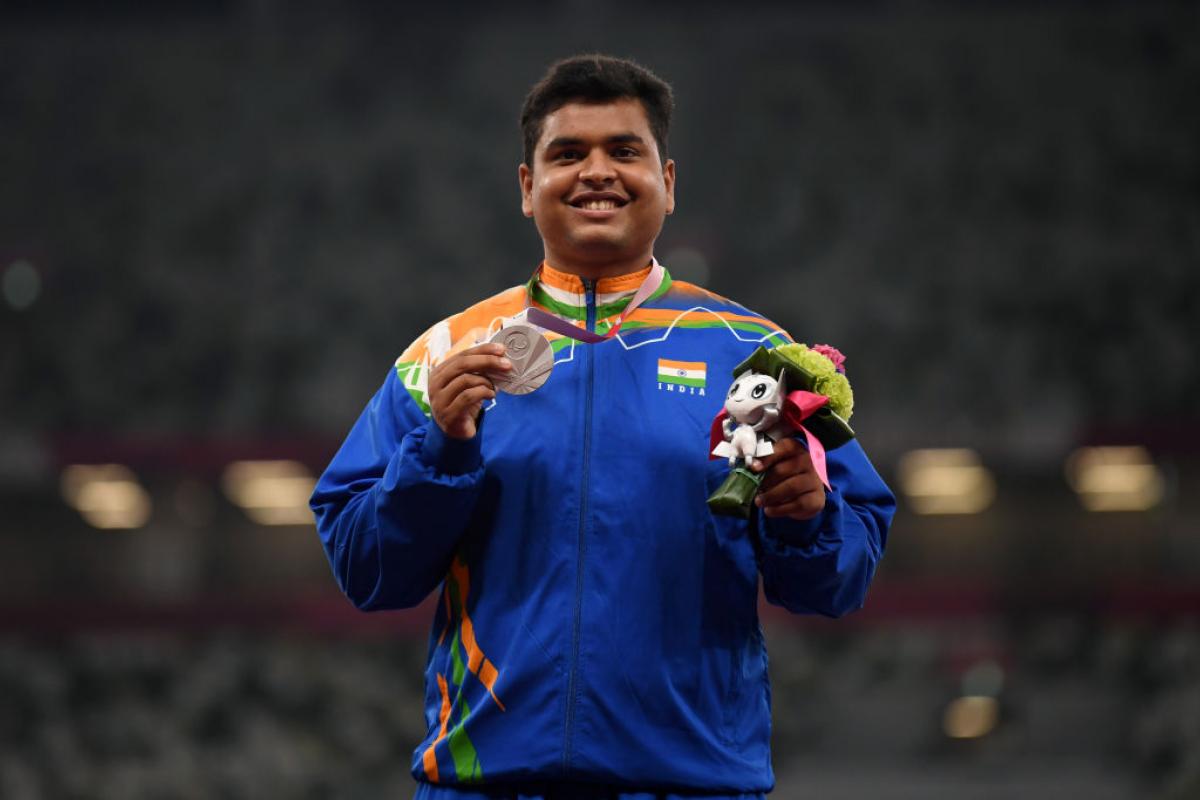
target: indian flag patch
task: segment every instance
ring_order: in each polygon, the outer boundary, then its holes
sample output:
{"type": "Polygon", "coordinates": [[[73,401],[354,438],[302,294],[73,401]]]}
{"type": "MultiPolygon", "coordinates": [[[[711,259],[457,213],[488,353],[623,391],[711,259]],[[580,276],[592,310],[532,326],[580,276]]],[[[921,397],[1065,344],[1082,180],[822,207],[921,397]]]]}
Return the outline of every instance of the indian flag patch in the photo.
{"type": "Polygon", "coordinates": [[[706,386],[706,362],[679,361],[659,358],[657,372],[659,388],[669,391],[678,391],[686,393],[696,393],[703,394],[706,386]]]}

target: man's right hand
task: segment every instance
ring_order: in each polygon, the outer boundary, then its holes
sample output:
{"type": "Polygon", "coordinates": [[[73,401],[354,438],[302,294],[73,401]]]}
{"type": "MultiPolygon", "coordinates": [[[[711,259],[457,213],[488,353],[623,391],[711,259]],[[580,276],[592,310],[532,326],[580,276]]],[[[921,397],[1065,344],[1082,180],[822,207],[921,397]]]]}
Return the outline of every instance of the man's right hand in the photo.
{"type": "Polygon", "coordinates": [[[485,343],[471,348],[455,355],[433,368],[429,377],[428,390],[429,403],[434,421],[448,437],[465,440],[475,437],[482,403],[495,397],[496,391],[486,373],[505,373],[512,369],[512,364],[504,355],[504,346],[497,343],[485,343]]]}

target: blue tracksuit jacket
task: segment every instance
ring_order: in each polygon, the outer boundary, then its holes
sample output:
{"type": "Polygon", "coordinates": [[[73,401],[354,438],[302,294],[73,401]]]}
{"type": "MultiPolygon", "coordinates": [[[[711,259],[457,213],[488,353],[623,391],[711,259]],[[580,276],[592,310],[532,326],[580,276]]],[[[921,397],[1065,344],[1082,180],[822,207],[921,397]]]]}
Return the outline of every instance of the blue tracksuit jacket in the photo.
{"type": "Polygon", "coordinates": [[[505,291],[431,328],[401,355],[319,482],[312,500],[321,539],[339,586],[363,610],[409,607],[439,590],[425,677],[426,737],[413,754],[413,775],[428,784],[581,782],[715,794],[769,791],[774,783],[769,754],[770,717],[766,654],[757,616],[759,576],[767,599],[794,612],[838,616],[861,606],[885,543],[894,500],[855,440],[827,454],[831,484],[823,514],[806,522],[712,516],[704,501],[728,473],[726,463],[708,458],[709,431],[736,366],[758,345],[791,341],[775,324],[725,299],[669,277],[659,291],[627,318],[618,337],[593,346],[549,334],[557,362],[546,385],[529,395],[500,395],[484,412],[479,434],[470,441],[450,440],[428,417],[424,392],[430,367],[485,338],[531,303],[602,333],[613,323],[645,273],[591,282],[544,267],[539,280],[505,291]]]}

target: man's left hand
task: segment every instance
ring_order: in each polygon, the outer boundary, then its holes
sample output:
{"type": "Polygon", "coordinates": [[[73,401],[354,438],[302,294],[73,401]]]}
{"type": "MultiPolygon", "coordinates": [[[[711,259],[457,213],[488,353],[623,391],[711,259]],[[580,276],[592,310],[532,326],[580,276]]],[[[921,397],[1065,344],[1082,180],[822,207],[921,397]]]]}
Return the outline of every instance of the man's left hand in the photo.
{"type": "Polygon", "coordinates": [[[796,439],[788,437],[774,443],[774,453],[756,461],[751,467],[755,473],[766,473],[755,501],[766,517],[788,517],[799,520],[808,520],[821,513],[825,504],[825,489],[813,466],[809,453],[796,439]]]}

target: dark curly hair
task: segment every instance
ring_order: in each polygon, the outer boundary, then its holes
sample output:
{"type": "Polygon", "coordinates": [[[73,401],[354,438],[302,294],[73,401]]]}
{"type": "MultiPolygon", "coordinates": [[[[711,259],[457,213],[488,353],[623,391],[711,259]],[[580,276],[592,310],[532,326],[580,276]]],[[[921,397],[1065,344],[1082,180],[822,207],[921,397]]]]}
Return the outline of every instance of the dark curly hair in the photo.
{"type": "Polygon", "coordinates": [[[631,97],[640,101],[644,109],[662,161],[666,163],[668,135],[674,103],[671,87],[651,71],[632,61],[601,54],[585,54],[571,57],[554,63],[543,78],[531,88],[523,104],[520,119],[524,145],[524,163],[532,169],[534,151],[540,138],[545,117],[571,101],[602,102],[631,97]]]}

